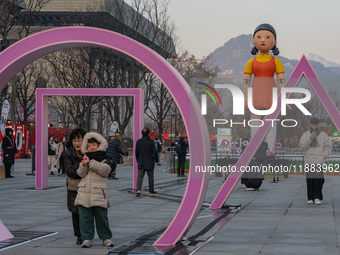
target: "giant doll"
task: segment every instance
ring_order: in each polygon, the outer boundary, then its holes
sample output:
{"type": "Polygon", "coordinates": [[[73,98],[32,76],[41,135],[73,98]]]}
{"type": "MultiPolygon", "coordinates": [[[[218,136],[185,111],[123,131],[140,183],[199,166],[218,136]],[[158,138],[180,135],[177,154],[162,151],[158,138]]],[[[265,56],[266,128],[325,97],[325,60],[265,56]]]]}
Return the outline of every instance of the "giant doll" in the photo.
{"type": "MultiPolygon", "coordinates": [[[[260,110],[270,109],[273,101],[273,88],[277,87],[274,78],[274,74],[276,74],[278,85],[278,92],[285,85],[284,70],[283,66],[280,60],[274,56],[279,55],[279,50],[276,46],[277,44],[275,28],[269,24],[262,24],[257,26],[253,34],[253,42],[254,46],[251,51],[252,54],[257,56],[250,59],[246,65],[244,72],[243,92],[245,96],[246,109],[249,109],[247,104],[248,98],[248,87],[252,86],[252,101],[255,109],[260,110]],[[254,76],[253,82],[251,82],[252,75],[254,76]],[[269,54],[271,50],[273,55],[269,54]]],[[[268,133],[266,140],[271,151],[273,149],[276,138],[276,123],[268,133]]],[[[261,116],[251,113],[250,118],[253,119],[261,119],[261,116]]],[[[251,127],[251,137],[253,137],[257,130],[257,127],[251,127]]]]}

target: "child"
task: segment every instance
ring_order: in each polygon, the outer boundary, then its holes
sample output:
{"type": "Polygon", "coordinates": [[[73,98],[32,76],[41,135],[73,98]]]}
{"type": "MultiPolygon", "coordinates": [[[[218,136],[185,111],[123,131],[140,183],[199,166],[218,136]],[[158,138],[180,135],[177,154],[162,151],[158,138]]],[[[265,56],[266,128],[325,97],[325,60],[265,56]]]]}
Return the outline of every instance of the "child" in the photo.
{"type": "Polygon", "coordinates": [[[109,222],[107,214],[107,208],[109,207],[108,194],[108,176],[111,170],[110,164],[105,163],[106,157],[107,142],[104,137],[97,133],[91,132],[85,135],[81,150],[84,155],[77,171],[77,173],[82,179],[78,186],[78,193],[74,204],[79,206],[80,228],[81,235],[83,240],[82,248],[91,248],[91,241],[94,237],[94,217],[96,222],[96,227],[99,238],[103,240],[102,246],[113,247],[114,243],[109,239],[113,236],[109,226],[109,222]]]}

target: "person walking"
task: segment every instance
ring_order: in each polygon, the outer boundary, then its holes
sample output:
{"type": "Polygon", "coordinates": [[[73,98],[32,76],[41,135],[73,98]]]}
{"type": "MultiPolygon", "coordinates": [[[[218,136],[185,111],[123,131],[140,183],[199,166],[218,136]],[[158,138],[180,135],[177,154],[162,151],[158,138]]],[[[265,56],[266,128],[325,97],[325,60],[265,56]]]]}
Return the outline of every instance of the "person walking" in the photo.
{"type": "Polygon", "coordinates": [[[177,151],[178,158],[178,162],[177,175],[179,177],[186,177],[185,173],[184,175],[186,157],[186,153],[188,146],[189,148],[187,141],[187,137],[180,136],[180,138],[178,142],[178,144],[180,147],[177,151]]]}
{"type": "Polygon", "coordinates": [[[56,170],[56,148],[57,144],[54,142],[55,140],[53,135],[51,135],[49,136],[48,149],[48,171],[50,171],[50,174],[53,175],[56,170]]]}
{"type": "Polygon", "coordinates": [[[78,245],[82,244],[82,240],[79,223],[79,211],[78,206],[75,205],[75,200],[77,195],[78,185],[80,183],[81,177],[77,173],[77,169],[78,169],[84,155],[81,152],[81,148],[86,131],[80,128],[75,128],[71,133],[69,137],[70,141],[66,143],[65,158],[65,172],[67,175],[67,205],[68,209],[72,214],[72,222],[73,226],[74,234],[77,237],[76,242],[78,245]]]}
{"type": "Polygon", "coordinates": [[[136,145],[135,154],[138,165],[137,191],[136,197],[141,197],[141,189],[144,176],[146,171],[148,175],[149,185],[149,196],[154,196],[158,194],[154,189],[154,172],[155,162],[158,162],[158,155],[156,149],[154,145],[154,141],[149,137],[150,130],[147,128],[142,129],[142,138],[137,141],[136,145]]]}
{"type": "Polygon", "coordinates": [[[123,151],[121,146],[120,135],[119,133],[110,133],[107,151],[106,150],[107,155],[114,163],[109,176],[109,179],[113,180],[117,180],[118,179],[116,176],[116,167],[120,162],[120,156],[123,155],[128,155],[128,153],[123,151]]]}
{"type": "Polygon", "coordinates": [[[82,248],[90,248],[95,234],[94,223],[95,218],[97,232],[99,237],[102,241],[102,245],[108,247],[114,247],[114,243],[109,239],[113,236],[109,226],[108,213],[107,208],[109,207],[108,192],[108,176],[111,170],[111,166],[107,162],[107,157],[106,152],[108,144],[104,137],[99,134],[94,132],[90,132],[85,135],[83,143],[81,147],[81,151],[84,155],[77,171],[77,174],[82,178],[78,186],[78,193],[75,202],[79,207],[80,231],[83,239],[82,248]]]}
{"type": "Polygon", "coordinates": [[[322,165],[325,164],[325,159],[328,158],[331,152],[331,143],[329,138],[326,133],[322,132],[319,127],[319,119],[314,117],[310,119],[310,129],[303,134],[300,140],[300,146],[305,153],[304,168],[306,175],[307,190],[308,204],[312,204],[321,205],[321,200],[323,200],[322,188],[324,183],[324,175],[322,165]]]}
{"type": "Polygon", "coordinates": [[[65,136],[63,137],[62,138],[60,144],[59,142],[56,148],[56,161],[57,159],[56,167],[58,170],[58,176],[60,176],[60,169],[63,176],[65,173],[65,152],[67,140],[67,137],[65,136]]]}
{"type": "Polygon", "coordinates": [[[5,128],[5,135],[2,142],[3,163],[5,166],[5,178],[13,178],[15,177],[11,175],[11,168],[13,164],[14,166],[15,156],[16,152],[17,154],[17,149],[15,140],[13,136],[13,132],[11,128],[5,128]]]}

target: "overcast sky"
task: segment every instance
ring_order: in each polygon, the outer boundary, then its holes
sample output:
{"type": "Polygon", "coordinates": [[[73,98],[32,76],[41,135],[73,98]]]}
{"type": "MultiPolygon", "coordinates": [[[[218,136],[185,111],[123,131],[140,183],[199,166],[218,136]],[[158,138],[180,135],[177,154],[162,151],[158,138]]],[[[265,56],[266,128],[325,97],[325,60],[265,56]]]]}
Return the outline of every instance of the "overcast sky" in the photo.
{"type": "Polygon", "coordinates": [[[278,46],[280,50],[280,55],[286,57],[293,59],[300,59],[303,53],[307,55],[312,52],[322,56],[327,60],[335,62],[340,64],[340,0],[287,0],[283,1],[269,0],[260,0],[256,1],[250,0],[169,0],[169,14],[175,22],[177,27],[177,32],[183,47],[196,56],[200,58],[207,55],[217,48],[221,46],[230,39],[242,34],[252,34],[256,26],[262,23],[269,23],[276,29],[277,35],[278,46]]]}

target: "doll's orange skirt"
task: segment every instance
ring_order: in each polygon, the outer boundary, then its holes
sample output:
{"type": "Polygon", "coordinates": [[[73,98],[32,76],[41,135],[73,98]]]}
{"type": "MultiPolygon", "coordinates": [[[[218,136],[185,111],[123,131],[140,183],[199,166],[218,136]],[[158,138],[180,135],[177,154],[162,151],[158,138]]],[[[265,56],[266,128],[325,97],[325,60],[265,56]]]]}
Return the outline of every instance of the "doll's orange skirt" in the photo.
{"type": "MultiPolygon", "coordinates": [[[[253,96],[252,96],[254,108],[260,110],[270,109],[272,105],[272,97],[273,95],[272,88],[277,87],[273,78],[256,77],[253,82],[252,85],[252,90],[253,96]]],[[[248,105],[246,101],[246,109],[249,109],[248,105]]]]}

